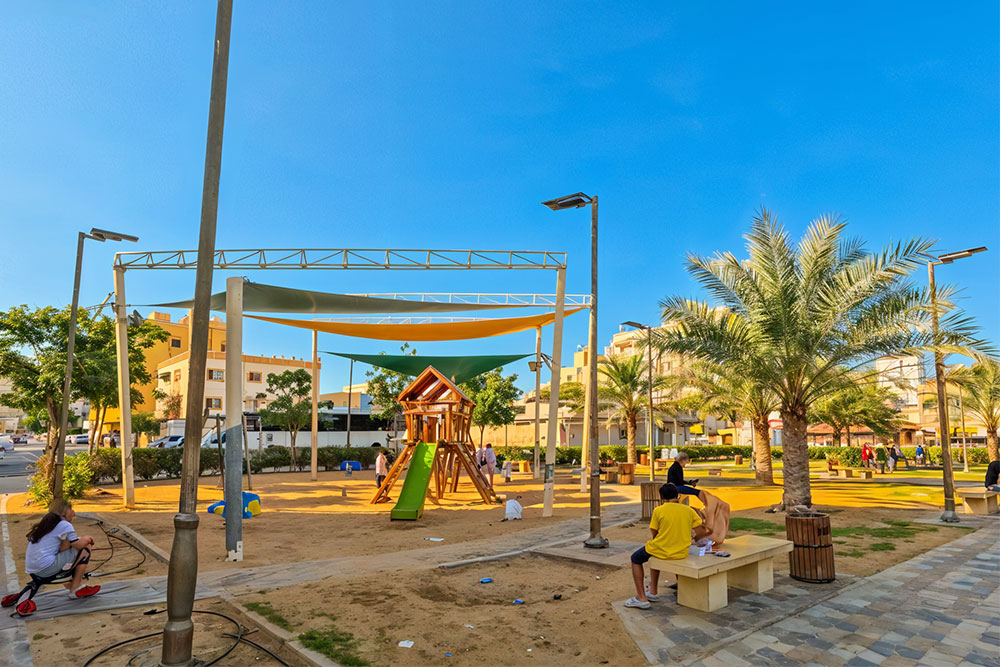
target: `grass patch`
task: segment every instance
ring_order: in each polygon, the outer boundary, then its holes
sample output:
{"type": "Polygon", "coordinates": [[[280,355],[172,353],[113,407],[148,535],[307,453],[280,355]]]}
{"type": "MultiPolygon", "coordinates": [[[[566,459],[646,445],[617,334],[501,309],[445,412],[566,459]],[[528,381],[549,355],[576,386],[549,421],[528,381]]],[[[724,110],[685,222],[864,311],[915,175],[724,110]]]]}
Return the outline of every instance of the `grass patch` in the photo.
{"type": "Polygon", "coordinates": [[[298,636],[299,641],[307,648],[317,652],[346,667],[366,667],[369,663],[354,653],[358,644],[350,632],[342,632],[331,626],[324,629],[314,629],[303,633],[298,636]]]}
{"type": "Polygon", "coordinates": [[[44,639],[48,636],[42,633],[37,633],[33,635],[32,640],[34,640],[32,641],[44,639]]]}
{"type": "Polygon", "coordinates": [[[860,550],[854,549],[856,550],[842,552],[840,555],[855,558],[860,558],[865,556],[866,552],[860,550]]]}
{"type": "Polygon", "coordinates": [[[770,536],[785,530],[784,526],[780,524],[764,520],[742,517],[732,517],[730,520],[730,530],[741,531],[750,531],[762,536],[770,536]]]}
{"type": "Polygon", "coordinates": [[[258,614],[262,616],[270,622],[285,630],[292,631],[292,624],[286,619],[274,610],[270,603],[266,601],[260,602],[250,602],[244,603],[244,607],[250,611],[258,614]]]}
{"type": "Polygon", "coordinates": [[[136,574],[139,575],[144,574],[145,570],[143,569],[138,569],[137,571],[136,569],[136,574]]]}
{"type": "Polygon", "coordinates": [[[887,542],[880,542],[876,543],[869,544],[869,549],[872,551],[891,551],[895,550],[895,546],[891,543],[887,542]]]}
{"type": "Polygon", "coordinates": [[[882,539],[902,539],[911,538],[919,532],[927,531],[932,532],[938,529],[934,526],[926,526],[904,521],[886,521],[880,526],[868,526],[864,525],[858,526],[834,527],[831,532],[833,537],[873,538],[882,539]]]}

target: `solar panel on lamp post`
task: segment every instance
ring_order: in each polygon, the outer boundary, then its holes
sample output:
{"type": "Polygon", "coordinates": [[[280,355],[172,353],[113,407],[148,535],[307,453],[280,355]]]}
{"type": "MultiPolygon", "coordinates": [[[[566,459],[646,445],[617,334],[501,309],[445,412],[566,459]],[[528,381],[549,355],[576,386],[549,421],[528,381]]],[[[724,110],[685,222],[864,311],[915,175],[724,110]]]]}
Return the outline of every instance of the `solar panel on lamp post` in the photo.
{"type": "Polygon", "coordinates": [[[599,454],[597,428],[597,347],[598,237],[598,196],[591,197],[581,192],[543,202],[543,205],[554,211],[591,206],[591,296],[587,359],[588,367],[588,380],[586,386],[584,421],[584,429],[589,460],[590,480],[590,535],[583,545],[593,548],[603,548],[608,546],[608,542],[601,534],[600,479],[599,454]]]}
{"type": "Polygon", "coordinates": [[[74,282],[68,329],[67,356],[59,425],[55,447],[55,457],[53,475],[53,498],[62,498],[66,431],[68,430],[68,415],[74,353],[76,328],[84,241],[89,239],[101,242],[108,241],[124,241],[137,242],[139,237],[121,233],[93,228],[89,233],[79,232],[74,277],[74,282]]]}
{"type": "Polygon", "coordinates": [[[650,481],[655,481],[654,457],[653,452],[654,448],[653,441],[653,384],[652,376],[653,362],[653,350],[650,326],[631,321],[622,322],[623,325],[630,326],[637,329],[645,329],[647,334],[648,366],[648,383],[647,434],[647,440],[649,465],[650,469],[649,475],[650,481]]]}
{"type": "Polygon", "coordinates": [[[935,377],[938,405],[938,425],[942,460],[944,495],[944,511],[939,520],[956,524],[960,520],[955,510],[955,501],[954,478],[951,451],[946,398],[944,356],[940,349],[938,337],[939,327],[939,316],[937,305],[935,270],[936,265],[948,264],[988,249],[984,246],[943,254],[928,261],[928,275],[930,296],[932,304],[932,326],[934,337],[934,357],[935,377]]]}

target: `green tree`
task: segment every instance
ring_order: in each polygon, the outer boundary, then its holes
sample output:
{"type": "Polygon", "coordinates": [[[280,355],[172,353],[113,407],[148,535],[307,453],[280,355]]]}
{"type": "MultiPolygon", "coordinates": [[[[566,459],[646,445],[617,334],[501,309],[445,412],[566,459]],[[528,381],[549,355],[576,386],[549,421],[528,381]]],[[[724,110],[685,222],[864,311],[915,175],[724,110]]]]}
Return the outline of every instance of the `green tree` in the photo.
{"type": "Polygon", "coordinates": [[[987,357],[982,357],[963,373],[960,384],[965,410],[970,413],[985,426],[987,433],[987,448],[990,461],[1000,460],[1000,451],[998,451],[998,429],[1000,429],[1000,363],[987,357]]]}
{"type": "MultiPolygon", "coordinates": [[[[598,390],[598,400],[612,410],[607,421],[625,426],[627,435],[627,460],[631,463],[636,463],[636,428],[638,415],[644,410],[648,403],[648,368],[644,357],[639,355],[617,355],[600,360],[598,364],[599,381],[598,390]]],[[[669,385],[667,380],[661,376],[653,376],[653,391],[665,388],[669,385]]]]}
{"type": "Polygon", "coordinates": [[[740,260],[731,253],[718,253],[711,258],[688,255],[688,270],[718,304],[677,297],[661,300],[663,322],[671,325],[656,332],[659,347],[719,364],[776,393],[783,423],[784,492],[781,507],[812,504],[806,432],[808,410],[817,400],[837,389],[844,375],[884,355],[933,350],[964,353],[972,347],[985,348],[989,345],[973,338],[977,328],[959,312],[946,312],[952,290],[939,287],[936,304],[927,290],[915,288],[904,277],[925,262],[933,242],[917,238],[870,254],[859,240],[843,238],[844,223],[824,217],[813,222],[796,248],[783,227],[766,209],[755,218],[747,238],[748,259],[740,260]],[[930,327],[932,309],[943,315],[937,334],[930,327]]]}
{"type": "Polygon", "coordinates": [[[479,375],[463,383],[459,388],[476,404],[472,416],[471,423],[480,428],[480,448],[483,444],[485,427],[499,427],[514,423],[517,410],[513,403],[523,394],[514,384],[517,378],[516,373],[506,377],[502,375],[503,368],[499,368],[479,375]]]}
{"type": "Polygon", "coordinates": [[[137,434],[145,434],[150,441],[159,437],[160,431],[160,422],[156,418],[154,412],[132,412],[132,429],[137,434]]]}
{"type": "Polygon", "coordinates": [[[686,374],[669,380],[675,384],[679,384],[695,392],[688,397],[697,411],[722,417],[733,422],[744,419],[750,421],[754,435],[755,482],[770,485],[774,483],[770,441],[769,414],[778,408],[777,397],[769,389],[738,373],[731,372],[731,368],[723,364],[702,361],[694,363],[686,374]]]}
{"type": "MultiPolygon", "coordinates": [[[[395,439],[397,417],[402,414],[403,408],[397,399],[399,395],[415,378],[395,371],[381,368],[376,368],[366,371],[367,383],[367,392],[370,397],[373,410],[372,417],[386,422],[392,428],[395,439]]],[[[400,349],[404,355],[417,355],[416,350],[410,347],[408,343],[404,343],[400,349]]]]}
{"type": "Polygon", "coordinates": [[[287,430],[290,434],[290,448],[293,467],[296,461],[296,438],[298,431],[311,422],[311,401],[307,400],[311,392],[311,374],[303,369],[285,371],[280,374],[269,373],[266,379],[268,392],[277,396],[259,411],[263,422],[287,430]]]}
{"type": "Polygon", "coordinates": [[[836,445],[840,446],[842,435],[846,432],[848,440],[847,445],[850,446],[850,429],[853,424],[867,426],[877,436],[886,439],[896,430],[899,420],[898,411],[894,406],[895,395],[890,389],[861,381],[856,384],[851,384],[816,401],[809,410],[809,421],[825,423],[833,429],[833,438],[836,445]]]}

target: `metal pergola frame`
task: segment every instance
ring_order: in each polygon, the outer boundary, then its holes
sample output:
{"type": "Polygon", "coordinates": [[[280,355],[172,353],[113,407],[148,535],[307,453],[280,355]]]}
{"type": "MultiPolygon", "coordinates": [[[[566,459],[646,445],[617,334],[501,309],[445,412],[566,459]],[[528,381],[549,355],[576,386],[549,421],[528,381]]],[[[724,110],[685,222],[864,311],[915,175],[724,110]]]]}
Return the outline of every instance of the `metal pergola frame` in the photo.
{"type": "MultiPolygon", "coordinates": [[[[564,311],[568,300],[574,306],[590,306],[590,296],[574,295],[568,299],[565,291],[567,256],[565,252],[531,251],[402,249],[232,249],[214,250],[214,268],[225,270],[514,270],[551,270],[556,272],[556,295],[502,294],[441,294],[391,293],[391,298],[452,303],[498,303],[507,305],[548,306],[554,308],[552,366],[549,415],[558,414],[558,408],[564,311]]],[[[120,406],[130,406],[130,386],[127,339],[127,305],[125,293],[125,273],[129,270],[188,270],[197,268],[197,251],[193,250],[118,252],[113,261],[117,356],[120,406]]],[[[225,406],[242,405],[242,323],[243,277],[229,277],[227,281],[225,406]],[[240,377],[240,382],[229,381],[240,377]]],[[[125,507],[134,508],[131,410],[123,407],[121,413],[123,480],[125,507]]],[[[555,445],[557,437],[557,420],[549,418],[545,460],[543,517],[553,514],[555,445]]],[[[313,411],[311,479],[317,479],[318,334],[313,331],[313,411]]],[[[228,447],[242,447],[242,410],[227,410],[226,429],[228,447]]],[[[237,552],[230,543],[231,531],[227,525],[227,549],[231,560],[242,560],[242,540],[237,552]]],[[[535,441],[535,475],[539,473],[539,424],[536,416],[535,441]]],[[[541,326],[536,332],[536,361],[541,352],[541,326]]],[[[237,510],[229,523],[240,524],[240,514],[237,510]]],[[[240,498],[227,498],[227,502],[240,505],[240,498]]],[[[536,370],[536,391],[540,382],[540,373],[536,370]]]]}

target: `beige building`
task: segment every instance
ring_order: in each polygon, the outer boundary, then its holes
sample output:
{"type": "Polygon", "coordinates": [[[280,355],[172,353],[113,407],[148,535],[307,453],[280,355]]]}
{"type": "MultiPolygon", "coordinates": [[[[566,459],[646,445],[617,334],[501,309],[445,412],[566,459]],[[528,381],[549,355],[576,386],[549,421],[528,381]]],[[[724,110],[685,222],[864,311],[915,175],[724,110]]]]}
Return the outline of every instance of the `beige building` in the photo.
{"type": "MultiPolygon", "coordinates": [[[[267,406],[277,396],[267,391],[267,376],[272,373],[280,374],[288,370],[304,369],[312,374],[312,361],[294,357],[274,356],[270,357],[243,355],[242,371],[243,403],[240,411],[256,411],[267,406]]],[[[158,389],[166,395],[181,396],[179,418],[185,418],[186,404],[185,396],[188,384],[189,352],[183,352],[160,363],[157,368],[158,389]]],[[[205,406],[211,414],[226,414],[225,400],[226,374],[225,368],[226,352],[209,351],[206,362],[205,391],[205,406]]],[[[166,401],[162,399],[157,402],[157,412],[162,414],[166,401]]]]}
{"type": "MultiPolygon", "coordinates": [[[[21,410],[0,405],[0,433],[12,433],[16,431],[20,428],[20,421],[24,414],[21,410]]],[[[12,384],[8,379],[0,377],[0,394],[4,393],[8,393],[12,391],[12,384]]]]}

